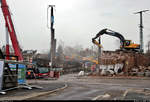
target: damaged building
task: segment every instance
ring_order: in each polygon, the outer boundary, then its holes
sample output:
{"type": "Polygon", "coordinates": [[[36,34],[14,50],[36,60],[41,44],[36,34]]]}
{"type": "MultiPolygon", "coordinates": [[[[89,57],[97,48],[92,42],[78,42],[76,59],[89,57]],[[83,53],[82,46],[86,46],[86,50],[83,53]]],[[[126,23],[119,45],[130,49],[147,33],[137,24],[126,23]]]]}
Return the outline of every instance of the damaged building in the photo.
{"type": "Polygon", "coordinates": [[[150,71],[149,62],[150,64],[149,59],[149,57],[141,53],[137,53],[130,51],[132,52],[114,51],[103,51],[103,52],[100,58],[100,64],[99,69],[100,75],[128,75],[137,76],[135,75],[144,76],[149,76],[150,71]]]}

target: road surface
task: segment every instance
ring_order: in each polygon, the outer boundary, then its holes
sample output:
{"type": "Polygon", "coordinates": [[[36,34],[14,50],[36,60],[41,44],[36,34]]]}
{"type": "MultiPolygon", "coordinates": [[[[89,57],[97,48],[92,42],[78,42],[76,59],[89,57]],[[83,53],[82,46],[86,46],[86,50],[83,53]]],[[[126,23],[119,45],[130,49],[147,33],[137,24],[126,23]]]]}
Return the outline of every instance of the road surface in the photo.
{"type": "Polygon", "coordinates": [[[67,74],[69,75],[60,76],[62,77],[58,80],[52,82],[64,82],[68,84],[68,88],[65,89],[58,92],[39,97],[32,98],[32,100],[118,100],[135,99],[150,99],[150,79],[145,80],[137,79],[104,79],[106,78],[101,79],[95,78],[97,79],[87,77],[81,78],[76,78],[77,74],[67,74]]]}

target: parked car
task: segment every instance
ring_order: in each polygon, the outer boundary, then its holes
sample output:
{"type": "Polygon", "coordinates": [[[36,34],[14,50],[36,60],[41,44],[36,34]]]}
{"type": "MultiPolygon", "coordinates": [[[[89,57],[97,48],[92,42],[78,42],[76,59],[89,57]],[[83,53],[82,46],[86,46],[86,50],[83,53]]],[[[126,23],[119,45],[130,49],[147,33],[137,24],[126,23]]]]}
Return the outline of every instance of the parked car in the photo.
{"type": "Polygon", "coordinates": [[[50,76],[49,75],[49,69],[46,67],[39,67],[35,68],[27,68],[26,74],[26,78],[29,79],[42,78],[50,76]]]}

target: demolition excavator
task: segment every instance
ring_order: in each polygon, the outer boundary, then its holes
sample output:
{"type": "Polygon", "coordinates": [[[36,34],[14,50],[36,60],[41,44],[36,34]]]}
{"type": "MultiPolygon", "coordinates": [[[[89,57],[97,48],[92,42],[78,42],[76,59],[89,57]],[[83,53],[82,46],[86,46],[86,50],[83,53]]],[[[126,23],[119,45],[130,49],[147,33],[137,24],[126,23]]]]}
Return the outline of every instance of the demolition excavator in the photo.
{"type": "Polygon", "coordinates": [[[97,34],[96,35],[93,39],[92,37],[92,42],[98,46],[98,47],[102,47],[102,45],[97,42],[99,41],[96,41],[97,38],[104,34],[105,34],[109,35],[114,36],[120,39],[120,47],[119,51],[131,51],[140,52],[140,45],[139,44],[135,44],[130,40],[126,40],[123,35],[119,33],[109,29],[103,29],[97,34]]]}

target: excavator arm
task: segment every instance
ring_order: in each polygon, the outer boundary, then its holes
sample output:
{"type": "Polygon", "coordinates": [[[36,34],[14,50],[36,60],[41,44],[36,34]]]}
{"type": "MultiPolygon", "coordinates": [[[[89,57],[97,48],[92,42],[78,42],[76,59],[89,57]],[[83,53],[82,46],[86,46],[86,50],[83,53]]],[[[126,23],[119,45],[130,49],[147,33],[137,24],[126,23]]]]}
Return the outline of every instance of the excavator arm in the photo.
{"type": "Polygon", "coordinates": [[[103,29],[97,34],[96,35],[93,39],[92,37],[92,42],[95,44],[99,46],[97,41],[96,40],[97,38],[104,34],[105,34],[109,35],[114,36],[120,39],[121,46],[124,46],[125,39],[120,33],[113,31],[109,29],[103,29]]]}
{"type": "Polygon", "coordinates": [[[93,39],[92,37],[92,42],[99,47],[102,48],[102,45],[97,42],[96,39],[105,33],[107,29],[105,29],[101,30],[93,39]]]}
{"type": "Polygon", "coordinates": [[[103,46],[97,42],[97,41],[93,39],[92,42],[98,46],[98,47],[103,48],[103,46]]]}

